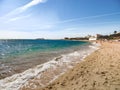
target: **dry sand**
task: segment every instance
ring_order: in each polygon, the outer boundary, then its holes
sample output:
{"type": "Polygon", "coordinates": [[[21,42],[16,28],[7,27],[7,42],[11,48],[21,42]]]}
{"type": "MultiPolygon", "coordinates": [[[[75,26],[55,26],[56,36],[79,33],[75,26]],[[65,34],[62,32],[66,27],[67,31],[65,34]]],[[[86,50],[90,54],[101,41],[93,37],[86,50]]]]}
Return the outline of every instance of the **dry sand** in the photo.
{"type": "Polygon", "coordinates": [[[40,88],[35,89],[38,90],[120,90],[120,43],[118,43],[104,42],[99,50],[96,51],[90,55],[83,61],[78,64],[72,69],[67,72],[52,83],[46,87],[42,89],[40,88]]]}
{"type": "Polygon", "coordinates": [[[50,84],[46,87],[42,88],[40,87],[36,87],[38,88],[32,89],[22,88],[22,90],[120,90],[120,42],[114,43],[116,42],[101,42],[100,41],[101,45],[100,49],[96,51],[87,57],[86,56],[85,60],[79,63],[72,69],[68,71],[57,79],[50,84]]]}

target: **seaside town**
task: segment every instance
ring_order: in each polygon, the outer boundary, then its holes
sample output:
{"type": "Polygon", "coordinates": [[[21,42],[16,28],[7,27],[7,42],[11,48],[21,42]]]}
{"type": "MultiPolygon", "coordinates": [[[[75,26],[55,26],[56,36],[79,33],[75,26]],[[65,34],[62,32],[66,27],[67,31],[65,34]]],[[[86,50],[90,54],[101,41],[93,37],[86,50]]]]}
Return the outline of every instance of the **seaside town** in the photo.
{"type": "Polygon", "coordinates": [[[120,32],[116,31],[115,30],[112,34],[106,35],[96,34],[95,36],[89,35],[88,35],[84,37],[76,37],[72,38],[66,37],[63,39],[68,40],[87,40],[91,41],[102,40],[116,40],[120,41],[120,32]]]}

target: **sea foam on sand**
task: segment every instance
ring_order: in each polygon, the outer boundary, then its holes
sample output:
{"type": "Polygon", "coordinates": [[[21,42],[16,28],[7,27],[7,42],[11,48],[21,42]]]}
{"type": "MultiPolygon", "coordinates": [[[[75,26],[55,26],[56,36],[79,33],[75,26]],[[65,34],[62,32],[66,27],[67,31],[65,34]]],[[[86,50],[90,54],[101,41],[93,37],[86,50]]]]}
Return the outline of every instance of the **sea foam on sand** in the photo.
{"type": "Polygon", "coordinates": [[[71,68],[77,63],[81,60],[82,60],[91,53],[98,49],[98,45],[92,44],[94,45],[90,45],[88,49],[77,51],[74,52],[69,54],[58,56],[60,57],[57,57],[50,61],[40,65],[38,65],[35,67],[27,70],[21,73],[13,75],[4,79],[0,80],[0,90],[22,90],[20,89],[24,90],[25,88],[29,89],[33,89],[35,90],[36,87],[43,87],[47,85],[53,81],[69,69],[71,68]]]}

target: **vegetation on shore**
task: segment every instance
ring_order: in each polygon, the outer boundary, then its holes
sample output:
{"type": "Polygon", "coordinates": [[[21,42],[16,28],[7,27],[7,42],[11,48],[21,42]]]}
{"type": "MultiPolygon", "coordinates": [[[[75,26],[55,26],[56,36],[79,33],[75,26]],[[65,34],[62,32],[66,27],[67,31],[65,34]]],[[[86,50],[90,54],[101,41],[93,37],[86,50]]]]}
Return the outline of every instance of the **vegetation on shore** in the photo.
{"type": "Polygon", "coordinates": [[[72,38],[66,37],[63,39],[68,40],[89,40],[90,37],[96,37],[98,41],[99,40],[106,40],[104,39],[108,40],[111,40],[120,39],[120,32],[114,31],[113,34],[107,35],[96,34],[96,36],[92,36],[90,35],[83,37],[76,37],[72,38]]]}
{"type": "Polygon", "coordinates": [[[118,34],[115,30],[114,33],[115,34],[105,35],[100,35],[98,38],[98,40],[103,39],[112,40],[116,39],[120,39],[120,31],[118,34]]]}

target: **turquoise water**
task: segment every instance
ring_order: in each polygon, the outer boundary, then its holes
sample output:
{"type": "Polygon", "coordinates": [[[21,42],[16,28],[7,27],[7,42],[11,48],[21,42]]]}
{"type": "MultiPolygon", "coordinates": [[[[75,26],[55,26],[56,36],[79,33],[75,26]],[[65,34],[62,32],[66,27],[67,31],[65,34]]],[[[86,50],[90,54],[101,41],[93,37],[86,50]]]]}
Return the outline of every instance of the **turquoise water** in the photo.
{"type": "Polygon", "coordinates": [[[75,46],[86,44],[86,42],[74,41],[57,40],[56,40],[0,40],[0,59],[1,59],[12,56],[16,55],[20,55],[32,52],[47,52],[59,50],[65,49],[75,46]]]}
{"type": "Polygon", "coordinates": [[[82,41],[76,41],[58,40],[0,40],[0,79],[7,77],[16,73],[19,73],[30,68],[35,66],[49,61],[56,57],[57,57],[64,54],[73,52],[82,49],[80,50],[89,49],[86,47],[88,47],[90,43],[82,41]]]}

